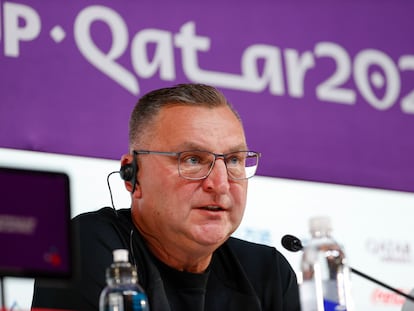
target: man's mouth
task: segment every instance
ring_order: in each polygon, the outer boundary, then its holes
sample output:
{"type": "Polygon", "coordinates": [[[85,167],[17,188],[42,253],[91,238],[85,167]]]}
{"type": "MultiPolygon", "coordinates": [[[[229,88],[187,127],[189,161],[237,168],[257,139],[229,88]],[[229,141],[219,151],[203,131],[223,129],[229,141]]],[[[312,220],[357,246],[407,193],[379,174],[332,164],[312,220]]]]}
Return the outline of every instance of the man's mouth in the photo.
{"type": "Polygon", "coordinates": [[[223,211],[224,209],[219,206],[204,206],[199,209],[201,209],[211,211],[223,211]]]}

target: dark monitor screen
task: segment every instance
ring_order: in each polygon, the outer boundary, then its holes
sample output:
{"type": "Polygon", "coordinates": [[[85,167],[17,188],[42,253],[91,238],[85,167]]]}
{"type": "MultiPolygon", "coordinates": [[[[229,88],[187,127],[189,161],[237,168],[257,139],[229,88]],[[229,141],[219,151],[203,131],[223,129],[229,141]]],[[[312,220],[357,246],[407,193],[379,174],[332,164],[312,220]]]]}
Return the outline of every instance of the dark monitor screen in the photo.
{"type": "Polygon", "coordinates": [[[1,276],[41,277],[62,278],[70,278],[72,273],[72,244],[70,224],[70,196],[69,177],[64,173],[24,169],[0,168],[0,272],[1,276]]]}

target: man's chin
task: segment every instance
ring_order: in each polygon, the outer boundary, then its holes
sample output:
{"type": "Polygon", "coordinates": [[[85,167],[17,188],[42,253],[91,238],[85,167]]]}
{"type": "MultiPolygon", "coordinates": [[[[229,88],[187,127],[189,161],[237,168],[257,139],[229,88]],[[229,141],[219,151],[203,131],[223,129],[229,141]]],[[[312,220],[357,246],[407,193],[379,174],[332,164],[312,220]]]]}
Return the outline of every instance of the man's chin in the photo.
{"type": "Polygon", "coordinates": [[[225,230],[221,227],[218,228],[213,226],[209,226],[208,228],[204,227],[203,226],[203,230],[197,232],[196,241],[197,239],[198,243],[204,246],[208,246],[212,247],[217,248],[225,242],[230,236],[233,231],[225,230]]]}

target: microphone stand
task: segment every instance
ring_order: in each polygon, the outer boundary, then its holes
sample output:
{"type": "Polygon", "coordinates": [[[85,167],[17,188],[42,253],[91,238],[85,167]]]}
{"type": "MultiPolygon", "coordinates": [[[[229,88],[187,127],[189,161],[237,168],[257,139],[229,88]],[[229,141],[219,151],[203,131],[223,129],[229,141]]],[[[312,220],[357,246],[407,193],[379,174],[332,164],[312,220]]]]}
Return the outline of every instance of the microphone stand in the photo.
{"type": "Polygon", "coordinates": [[[414,297],[407,294],[382,282],[354,268],[350,267],[351,272],[352,272],[368,280],[386,288],[414,302],[414,297]]]}
{"type": "MultiPolygon", "coordinates": [[[[350,267],[349,267],[351,271],[352,272],[368,280],[392,291],[393,292],[398,294],[413,302],[414,302],[414,296],[409,295],[380,281],[354,268],[350,267]]],[[[296,252],[302,250],[304,248],[300,239],[295,236],[291,235],[288,234],[283,237],[281,243],[283,247],[289,251],[296,252]]]]}

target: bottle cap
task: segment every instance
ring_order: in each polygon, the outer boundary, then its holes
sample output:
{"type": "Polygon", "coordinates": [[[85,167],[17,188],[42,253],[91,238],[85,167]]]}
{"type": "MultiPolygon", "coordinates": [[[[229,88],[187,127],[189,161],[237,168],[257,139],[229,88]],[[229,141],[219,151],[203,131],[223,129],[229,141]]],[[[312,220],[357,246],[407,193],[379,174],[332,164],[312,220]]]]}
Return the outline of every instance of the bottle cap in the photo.
{"type": "Polygon", "coordinates": [[[314,217],[309,220],[309,225],[310,231],[311,233],[316,232],[330,232],[332,229],[332,224],[330,218],[326,216],[322,216],[318,217],[314,217]]]}
{"type": "Polygon", "coordinates": [[[128,250],[126,249],[117,249],[113,251],[113,258],[114,262],[127,262],[129,261],[128,256],[128,250]]]}

